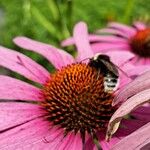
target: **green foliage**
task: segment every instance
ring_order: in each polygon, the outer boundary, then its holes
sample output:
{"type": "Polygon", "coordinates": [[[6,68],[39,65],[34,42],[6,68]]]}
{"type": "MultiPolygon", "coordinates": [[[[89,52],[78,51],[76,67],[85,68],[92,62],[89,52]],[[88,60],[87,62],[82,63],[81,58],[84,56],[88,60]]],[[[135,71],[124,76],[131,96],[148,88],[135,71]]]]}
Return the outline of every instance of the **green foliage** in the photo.
{"type": "Polygon", "coordinates": [[[53,44],[59,47],[60,41],[71,35],[74,24],[81,20],[87,22],[90,31],[92,32],[97,29],[104,26],[108,21],[118,21],[126,23],[131,23],[132,20],[135,20],[140,18],[144,18],[145,16],[149,16],[150,5],[148,5],[150,0],[144,0],[146,1],[140,0],[139,1],[133,0],[127,0],[123,1],[119,0],[88,0],[84,1],[78,0],[44,0],[46,1],[40,0],[1,0],[0,3],[0,44],[8,47],[15,48],[13,42],[12,44],[12,39],[16,36],[23,35],[44,42],[48,43],[53,44]]]}

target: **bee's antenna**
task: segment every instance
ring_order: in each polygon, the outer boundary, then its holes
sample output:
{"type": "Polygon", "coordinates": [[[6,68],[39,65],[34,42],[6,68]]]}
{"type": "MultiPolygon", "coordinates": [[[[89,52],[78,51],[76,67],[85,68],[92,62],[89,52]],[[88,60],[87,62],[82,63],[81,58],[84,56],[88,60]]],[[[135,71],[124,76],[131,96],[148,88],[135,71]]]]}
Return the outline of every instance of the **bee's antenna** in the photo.
{"type": "Polygon", "coordinates": [[[86,58],[80,61],[83,62],[83,61],[91,59],[92,58],[86,58]]]}

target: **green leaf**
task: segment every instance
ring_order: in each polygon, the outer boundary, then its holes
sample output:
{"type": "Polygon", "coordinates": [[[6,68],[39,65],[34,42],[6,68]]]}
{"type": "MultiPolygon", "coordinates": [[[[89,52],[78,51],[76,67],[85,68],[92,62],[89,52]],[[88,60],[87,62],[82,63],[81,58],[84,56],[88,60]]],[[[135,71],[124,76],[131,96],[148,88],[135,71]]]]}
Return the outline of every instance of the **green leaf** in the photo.
{"type": "Polygon", "coordinates": [[[54,20],[54,21],[58,21],[60,19],[59,10],[58,9],[56,0],[47,0],[47,3],[50,10],[52,16],[54,20]]]}
{"type": "Polygon", "coordinates": [[[57,32],[57,28],[55,28],[55,25],[46,18],[35,6],[32,6],[31,11],[31,12],[33,16],[39,23],[40,24],[45,28],[46,28],[51,35],[54,35],[58,37],[59,39],[59,33],[57,32]]]}

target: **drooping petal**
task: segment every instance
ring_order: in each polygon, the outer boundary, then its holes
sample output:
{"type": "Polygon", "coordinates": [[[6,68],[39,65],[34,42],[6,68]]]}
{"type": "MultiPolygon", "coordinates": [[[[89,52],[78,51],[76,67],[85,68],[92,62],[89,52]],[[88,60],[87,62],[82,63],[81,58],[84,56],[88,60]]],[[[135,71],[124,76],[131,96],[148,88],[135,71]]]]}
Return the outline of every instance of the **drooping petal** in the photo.
{"type": "Polygon", "coordinates": [[[115,105],[119,103],[127,100],[127,98],[128,98],[137,93],[138,93],[143,90],[150,88],[150,71],[147,71],[147,72],[141,75],[134,80],[122,89],[121,88],[119,93],[115,98],[113,102],[113,105],[115,105]]]}
{"type": "Polygon", "coordinates": [[[150,148],[149,142],[150,144],[150,133],[149,135],[150,127],[150,122],[148,123],[139,129],[123,139],[112,148],[112,150],[124,149],[133,150],[133,149],[136,150],[142,149],[144,150],[148,149],[147,150],[150,148]]]}
{"type": "Polygon", "coordinates": [[[74,41],[75,39],[75,44],[77,48],[78,52],[77,60],[80,61],[81,61],[86,58],[91,58],[93,56],[93,52],[89,43],[88,34],[87,25],[83,22],[79,22],[79,23],[75,25],[73,35],[74,41]]]}
{"type": "Polygon", "coordinates": [[[58,69],[59,69],[63,66],[67,66],[66,65],[74,62],[74,58],[68,53],[60,49],[54,47],[48,44],[46,44],[39,42],[36,41],[28,38],[26,37],[17,37],[13,40],[15,44],[23,48],[28,50],[33,51],[42,55],[47,59],[58,69]]]}
{"type": "Polygon", "coordinates": [[[135,119],[142,120],[148,122],[150,122],[150,116],[149,118],[150,114],[150,106],[148,105],[149,106],[145,106],[137,108],[136,110],[132,112],[132,117],[133,115],[135,119]]]}
{"type": "MultiPolygon", "coordinates": [[[[99,132],[98,136],[100,140],[100,144],[103,150],[109,150],[117,143],[125,137],[129,135],[133,132],[141,127],[147,123],[149,121],[140,120],[136,119],[132,119],[126,120],[125,119],[121,122],[121,126],[118,130],[113,136],[110,140],[111,141],[106,141],[105,138],[105,134],[101,132],[99,132]]],[[[93,150],[97,150],[96,148],[93,150]]]]}
{"type": "Polygon", "coordinates": [[[96,33],[99,34],[108,34],[117,35],[125,38],[129,38],[130,36],[126,34],[125,35],[123,31],[116,30],[118,29],[106,28],[102,28],[104,29],[97,30],[96,33]]]}
{"type": "Polygon", "coordinates": [[[116,43],[118,44],[114,43],[110,43],[102,42],[103,43],[98,42],[100,43],[95,43],[91,44],[91,47],[94,52],[94,53],[103,52],[120,50],[123,51],[121,50],[126,50],[126,51],[131,49],[129,45],[126,43],[116,43]]]}
{"type": "Polygon", "coordinates": [[[112,22],[108,24],[108,27],[117,29],[122,31],[129,36],[133,36],[136,32],[136,29],[132,27],[122,24],[116,22],[112,22]]]}
{"type": "MultiPolygon", "coordinates": [[[[105,139],[105,134],[101,132],[98,134],[98,135],[100,142],[100,146],[101,146],[103,150],[110,150],[113,144],[114,146],[120,139],[117,137],[113,137],[108,143],[105,139]]],[[[94,150],[96,150],[96,145],[95,148],[94,150]]]]}
{"type": "Polygon", "coordinates": [[[121,105],[113,115],[110,120],[109,122],[107,134],[107,139],[110,139],[112,135],[113,134],[115,133],[117,129],[116,126],[122,119],[125,116],[138,107],[150,101],[150,89],[149,89],[142,91],[135,95],[130,98],[121,105]]]}
{"type": "Polygon", "coordinates": [[[136,30],[142,30],[146,28],[146,25],[144,23],[137,21],[132,24],[138,29],[136,30]]]}
{"type": "Polygon", "coordinates": [[[40,117],[42,114],[40,110],[40,107],[38,105],[26,103],[10,102],[0,102],[0,133],[5,130],[13,127],[28,121],[32,120],[32,119],[40,117]]]}
{"type": "Polygon", "coordinates": [[[49,76],[49,75],[48,71],[38,64],[28,57],[16,51],[13,51],[9,49],[5,48],[1,46],[0,47],[0,66],[2,66],[18,73],[24,76],[29,79],[39,83],[43,84],[48,80],[49,76]]]}
{"type": "Polygon", "coordinates": [[[0,75],[0,99],[3,100],[1,99],[14,100],[27,100],[40,101],[44,100],[43,96],[42,95],[41,90],[36,87],[33,86],[25,82],[18,80],[17,79],[6,76],[0,75]]]}

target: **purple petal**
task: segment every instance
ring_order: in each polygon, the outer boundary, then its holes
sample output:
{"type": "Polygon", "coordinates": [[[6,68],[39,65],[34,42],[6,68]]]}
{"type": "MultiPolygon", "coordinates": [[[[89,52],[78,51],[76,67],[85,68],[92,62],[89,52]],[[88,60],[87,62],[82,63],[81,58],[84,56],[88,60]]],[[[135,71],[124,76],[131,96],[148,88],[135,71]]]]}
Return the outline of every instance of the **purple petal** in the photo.
{"type": "Polygon", "coordinates": [[[150,127],[150,122],[148,123],[139,129],[123,139],[112,148],[112,150],[122,150],[120,149],[124,150],[122,149],[126,150],[124,149],[133,150],[140,150],[138,149],[148,150],[150,147],[149,142],[150,144],[150,133],[149,135],[150,127]]]}
{"type": "Polygon", "coordinates": [[[149,89],[142,91],[135,95],[130,98],[119,107],[115,113],[114,113],[109,122],[107,134],[107,139],[109,139],[112,135],[113,134],[116,132],[118,126],[116,126],[122,119],[125,116],[138,107],[150,101],[150,89],[149,89]]]}
{"type": "Polygon", "coordinates": [[[44,100],[43,96],[42,95],[41,90],[36,87],[33,86],[29,84],[19,80],[6,76],[0,75],[0,99],[18,100],[31,100],[40,101],[44,100]]]}
{"type": "Polygon", "coordinates": [[[91,47],[94,52],[94,53],[103,52],[111,51],[114,50],[112,51],[119,50],[127,50],[125,51],[129,50],[128,51],[131,49],[129,45],[126,43],[117,43],[119,44],[113,43],[108,43],[104,42],[106,43],[102,42],[103,43],[98,42],[100,43],[95,43],[91,44],[91,47]]]}
{"type": "Polygon", "coordinates": [[[108,24],[108,27],[117,29],[124,32],[126,34],[131,37],[132,36],[136,33],[136,29],[132,27],[122,24],[114,22],[112,22],[108,24]]]}
{"type": "Polygon", "coordinates": [[[130,37],[130,36],[126,34],[122,31],[120,31],[116,29],[106,28],[102,28],[104,29],[97,30],[96,33],[99,34],[111,34],[116,35],[129,39],[130,37]]]}
{"type": "Polygon", "coordinates": [[[8,49],[4,47],[0,46],[0,66],[2,66],[18,73],[24,76],[29,79],[39,83],[43,84],[49,79],[49,75],[48,71],[38,64],[28,57],[18,52],[8,49]]]}
{"type": "Polygon", "coordinates": [[[66,65],[74,62],[74,58],[68,53],[60,49],[54,47],[50,45],[39,42],[25,37],[18,37],[13,40],[15,44],[25,49],[36,52],[42,55],[47,59],[58,69],[59,69],[64,66],[66,66],[66,65]]]}
{"type": "Polygon", "coordinates": [[[83,22],[79,22],[79,23],[75,25],[73,35],[74,41],[75,39],[75,44],[77,48],[78,52],[77,60],[81,61],[86,58],[91,58],[93,56],[93,52],[89,43],[88,34],[87,25],[83,22]]]}
{"type": "Polygon", "coordinates": [[[138,93],[143,90],[150,88],[150,71],[147,72],[141,75],[134,80],[122,89],[121,88],[119,93],[115,98],[113,102],[113,105],[115,105],[119,103],[127,100],[127,98],[128,98],[137,93],[138,93]]]}
{"type": "Polygon", "coordinates": [[[143,30],[147,27],[146,26],[144,23],[137,21],[136,22],[135,21],[133,25],[138,29],[136,30],[143,30]]]}

